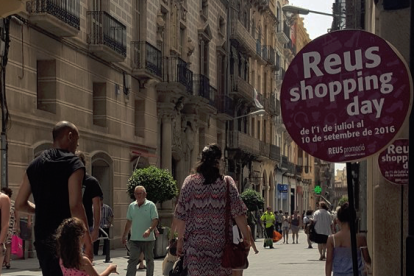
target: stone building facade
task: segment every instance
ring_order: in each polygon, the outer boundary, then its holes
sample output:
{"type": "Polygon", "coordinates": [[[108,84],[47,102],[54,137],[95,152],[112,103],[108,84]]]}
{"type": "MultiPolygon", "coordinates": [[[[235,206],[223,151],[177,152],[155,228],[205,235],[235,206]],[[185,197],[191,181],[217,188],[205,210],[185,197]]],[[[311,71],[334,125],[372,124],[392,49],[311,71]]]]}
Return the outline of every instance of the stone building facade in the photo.
{"type": "MultiPolygon", "coordinates": [[[[10,22],[10,49],[6,77],[7,104],[10,117],[8,124],[8,185],[17,192],[26,167],[34,157],[52,144],[51,129],[57,121],[68,120],[77,125],[80,131],[79,147],[87,156],[87,171],[100,181],[104,194],[104,202],[113,207],[115,219],[112,234],[115,247],[119,246],[128,206],[131,201],[126,192],[126,184],[134,169],[154,165],[171,171],[179,187],[199,159],[200,153],[206,144],[216,142],[225,150],[226,172],[236,180],[240,191],[251,188],[263,195],[267,205],[290,212],[295,209],[304,210],[310,206],[309,197],[313,180],[313,159],[297,148],[284,127],[280,112],[280,88],[286,69],[297,51],[309,41],[300,20],[292,25],[282,12],[281,7],[288,2],[284,0],[249,1],[245,0],[183,0],[126,0],[122,1],[100,0],[47,1],[36,0],[27,2],[26,9],[13,17],[10,22]],[[289,192],[286,201],[278,192],[278,184],[287,184],[289,192]],[[262,108],[267,112],[263,117],[247,115],[262,108]]],[[[175,202],[164,202],[160,208],[162,224],[169,225],[175,202]]]]}

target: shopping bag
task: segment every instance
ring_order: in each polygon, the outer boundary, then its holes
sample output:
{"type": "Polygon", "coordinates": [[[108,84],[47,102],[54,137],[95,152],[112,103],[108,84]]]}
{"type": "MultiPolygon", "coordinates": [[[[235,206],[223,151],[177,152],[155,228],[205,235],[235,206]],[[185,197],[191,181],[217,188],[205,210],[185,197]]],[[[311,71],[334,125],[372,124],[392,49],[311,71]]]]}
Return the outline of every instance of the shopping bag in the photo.
{"type": "Polygon", "coordinates": [[[277,242],[282,239],[282,235],[278,232],[275,230],[273,232],[273,242],[277,242]]]}
{"type": "Polygon", "coordinates": [[[13,235],[12,237],[11,248],[11,253],[19,258],[23,258],[23,240],[19,237],[17,235],[13,235]]]}

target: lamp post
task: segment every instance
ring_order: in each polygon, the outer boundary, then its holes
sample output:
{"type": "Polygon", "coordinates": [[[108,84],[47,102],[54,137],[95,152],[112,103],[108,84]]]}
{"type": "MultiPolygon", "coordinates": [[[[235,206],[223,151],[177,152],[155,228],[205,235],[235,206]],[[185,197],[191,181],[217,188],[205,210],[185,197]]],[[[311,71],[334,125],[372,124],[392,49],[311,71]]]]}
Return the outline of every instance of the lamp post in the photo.
{"type": "Polygon", "coordinates": [[[282,11],[286,13],[299,14],[304,15],[308,15],[309,13],[313,13],[327,16],[338,17],[336,16],[340,17],[343,15],[339,14],[335,14],[327,13],[311,10],[304,8],[292,5],[285,5],[282,7],[282,11]]]}

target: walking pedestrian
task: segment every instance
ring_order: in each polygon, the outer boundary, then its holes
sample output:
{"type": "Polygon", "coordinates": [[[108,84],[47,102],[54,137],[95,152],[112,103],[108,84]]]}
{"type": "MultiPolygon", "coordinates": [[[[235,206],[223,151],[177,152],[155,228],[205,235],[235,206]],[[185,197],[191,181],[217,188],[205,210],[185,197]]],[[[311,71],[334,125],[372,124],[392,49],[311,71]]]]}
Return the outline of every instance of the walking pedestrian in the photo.
{"type": "MultiPolygon", "coordinates": [[[[112,208],[106,204],[103,203],[103,197],[104,196],[100,197],[100,226],[99,237],[104,237],[103,242],[103,251],[102,255],[106,255],[107,253],[106,249],[107,250],[109,246],[109,241],[110,229],[112,225],[113,217],[113,215],[112,208]]],[[[96,240],[94,243],[94,255],[99,255],[99,250],[100,240],[96,240]]]]}
{"type": "Polygon", "coordinates": [[[298,236],[299,231],[299,227],[300,221],[299,211],[294,211],[294,213],[291,217],[290,223],[291,223],[292,236],[293,244],[295,244],[295,236],[296,238],[296,244],[298,244],[298,240],[299,234],[298,236]]]}
{"type": "MultiPolygon", "coordinates": [[[[11,205],[10,198],[5,194],[1,192],[0,193],[0,246],[0,263],[4,263],[3,262],[6,252],[6,242],[10,221],[10,211],[11,205]]],[[[0,266],[0,276],[2,271],[2,266],[0,266]]]]}
{"type": "Polygon", "coordinates": [[[281,235],[283,231],[282,231],[283,215],[283,211],[281,210],[278,211],[280,212],[275,211],[276,225],[276,229],[274,230],[278,231],[281,235]]]}
{"type": "MultiPolygon", "coordinates": [[[[350,209],[348,203],[344,203],[337,212],[338,221],[340,225],[340,229],[337,233],[330,236],[327,241],[327,255],[325,267],[325,272],[326,276],[331,276],[332,271],[334,276],[353,276],[353,266],[351,244],[350,222],[352,218],[350,209]]],[[[371,264],[371,259],[367,247],[367,242],[365,236],[357,234],[357,257],[359,276],[365,275],[363,269],[370,270],[371,264]]]]}
{"type": "Polygon", "coordinates": [[[136,200],[129,205],[127,213],[127,220],[122,238],[122,242],[125,246],[128,234],[130,231],[131,235],[129,242],[129,248],[130,252],[129,257],[126,276],[135,276],[141,253],[144,253],[147,267],[146,276],[153,276],[154,272],[154,255],[153,251],[155,243],[155,237],[154,230],[158,223],[158,212],[156,206],[153,202],[146,199],[147,194],[144,186],[136,186],[134,192],[136,200]]]}
{"type": "MultiPolygon", "coordinates": [[[[209,144],[202,150],[201,161],[198,162],[195,169],[196,173],[188,176],[184,181],[175,211],[175,218],[178,235],[177,250],[179,255],[184,255],[184,267],[187,267],[189,276],[208,276],[213,275],[218,276],[231,275],[231,269],[221,267],[221,260],[226,241],[225,231],[229,231],[231,229],[225,229],[226,224],[233,225],[232,221],[226,222],[226,200],[228,195],[230,199],[231,216],[234,220],[239,228],[243,236],[243,242],[246,249],[250,249],[250,235],[248,231],[246,215],[247,209],[240,196],[233,179],[229,176],[223,176],[220,171],[220,165],[222,154],[220,147],[216,144],[209,144]]],[[[230,232],[229,239],[233,240],[232,232],[230,232]]]]}
{"type": "Polygon", "coordinates": [[[266,210],[261,217],[261,221],[263,222],[265,230],[266,235],[264,243],[264,247],[266,247],[268,243],[270,246],[268,247],[273,248],[273,238],[274,224],[276,220],[273,211],[272,213],[272,209],[269,205],[266,210]]]}
{"type": "Polygon", "coordinates": [[[310,230],[310,225],[312,222],[312,218],[313,211],[311,210],[307,210],[306,213],[305,217],[303,219],[304,231],[307,236],[308,249],[313,248],[312,243],[310,239],[309,228],[310,230]]]}
{"type": "Polygon", "coordinates": [[[288,244],[288,236],[291,225],[290,227],[290,218],[288,212],[285,212],[285,215],[283,216],[282,229],[282,233],[284,241],[282,242],[288,244]]]}
{"type": "MultiPolygon", "coordinates": [[[[83,203],[85,210],[88,222],[88,228],[91,234],[92,242],[96,241],[99,235],[100,219],[101,215],[100,213],[101,211],[100,198],[104,196],[100,185],[97,179],[85,172],[85,177],[83,181],[83,203]]],[[[76,155],[80,158],[86,168],[86,158],[84,153],[80,151],[76,151],[76,155]]]]}
{"type": "MultiPolygon", "coordinates": [[[[82,201],[82,184],[85,173],[85,168],[82,162],[75,154],[80,135],[76,126],[68,121],[61,121],[55,125],[52,132],[53,138],[53,147],[42,152],[28,167],[22,181],[16,200],[15,205],[16,211],[35,214],[35,221],[34,228],[36,253],[42,270],[43,276],[58,276],[63,274],[59,265],[59,260],[56,253],[56,242],[55,238],[56,231],[60,224],[66,219],[72,217],[79,217],[87,226],[87,220],[85,210],[82,201]],[[33,194],[34,203],[28,201],[31,194],[33,194]]],[[[92,244],[89,231],[84,236],[85,253],[90,260],[93,260],[92,244]]]]}
{"type": "Polygon", "coordinates": [[[63,276],[107,276],[112,273],[116,273],[117,265],[111,264],[99,275],[93,266],[91,261],[88,257],[83,255],[82,248],[82,239],[85,232],[89,232],[82,221],[75,217],[73,218],[65,219],[59,227],[56,236],[59,260],[59,263],[63,276]]]}
{"type": "Polygon", "coordinates": [[[3,267],[7,268],[5,269],[10,269],[11,265],[10,266],[11,256],[11,250],[12,236],[16,234],[16,219],[15,204],[14,200],[11,199],[12,195],[12,191],[9,187],[4,187],[0,190],[9,197],[11,203],[10,206],[10,212],[9,227],[6,242],[6,251],[3,262],[3,267]]]}
{"type": "Polygon", "coordinates": [[[318,245],[318,249],[320,256],[319,260],[326,260],[326,243],[329,235],[331,235],[332,220],[332,216],[328,211],[328,205],[322,200],[319,204],[319,210],[315,211],[313,219],[313,223],[315,223],[314,228],[316,232],[316,239],[315,241],[318,245]]]}

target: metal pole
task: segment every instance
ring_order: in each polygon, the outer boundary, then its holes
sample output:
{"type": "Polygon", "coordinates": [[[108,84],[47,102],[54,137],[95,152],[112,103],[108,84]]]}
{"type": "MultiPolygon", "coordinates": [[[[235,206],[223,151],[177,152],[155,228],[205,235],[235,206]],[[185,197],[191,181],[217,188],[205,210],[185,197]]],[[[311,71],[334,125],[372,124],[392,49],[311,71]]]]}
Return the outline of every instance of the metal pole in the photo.
{"type": "Polygon", "coordinates": [[[1,72],[0,79],[0,87],[1,91],[0,95],[1,107],[1,119],[2,123],[1,130],[1,187],[8,187],[8,173],[7,166],[8,160],[7,151],[8,149],[6,132],[7,130],[7,117],[5,99],[6,99],[5,94],[5,70],[7,62],[8,57],[9,39],[9,29],[10,19],[2,19],[1,29],[0,49],[1,61],[0,68],[1,72]]]}
{"type": "Polygon", "coordinates": [[[357,253],[356,233],[355,224],[356,216],[354,204],[354,186],[352,174],[352,163],[348,162],[346,162],[347,179],[348,195],[349,206],[351,214],[350,226],[351,242],[352,257],[353,267],[353,272],[354,276],[358,276],[359,274],[358,270],[357,253]]]}
{"type": "MultiPolygon", "coordinates": [[[[406,239],[406,275],[414,275],[414,261],[413,263],[414,255],[414,188],[414,181],[413,174],[409,173],[408,203],[408,236],[406,239]]],[[[414,49],[413,51],[414,43],[414,1],[411,1],[411,5],[410,36],[410,66],[411,76],[414,77],[414,49]]],[[[409,147],[413,149],[414,147],[414,139],[412,139],[414,136],[414,111],[411,111],[409,125],[409,147]]],[[[414,171],[414,149],[409,152],[409,171],[412,172],[414,171]]]]}

